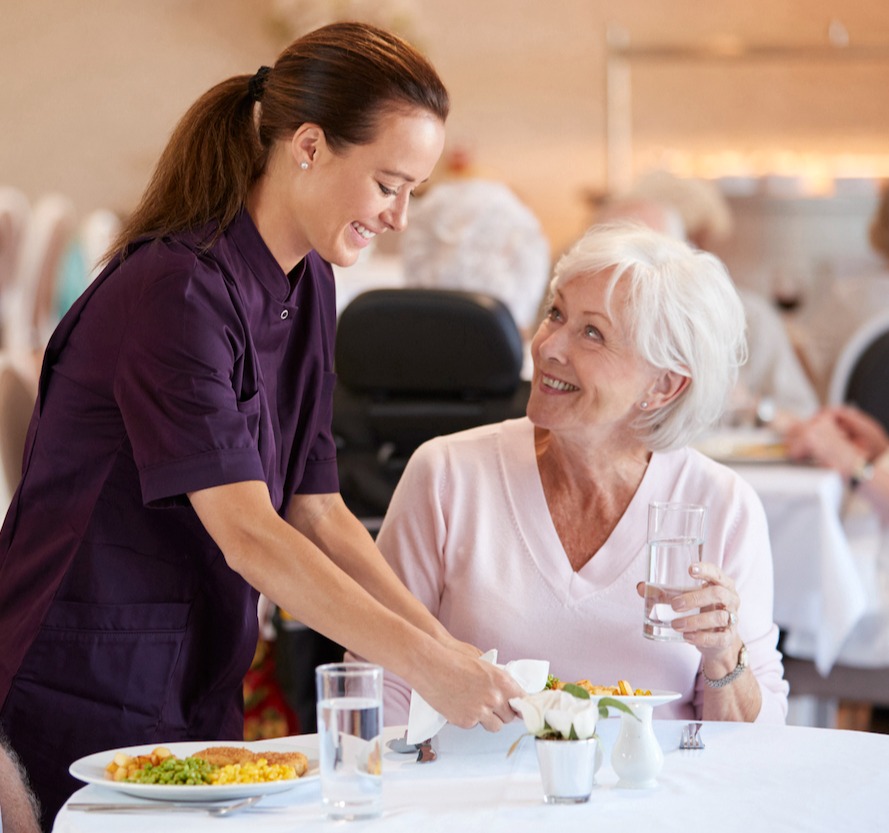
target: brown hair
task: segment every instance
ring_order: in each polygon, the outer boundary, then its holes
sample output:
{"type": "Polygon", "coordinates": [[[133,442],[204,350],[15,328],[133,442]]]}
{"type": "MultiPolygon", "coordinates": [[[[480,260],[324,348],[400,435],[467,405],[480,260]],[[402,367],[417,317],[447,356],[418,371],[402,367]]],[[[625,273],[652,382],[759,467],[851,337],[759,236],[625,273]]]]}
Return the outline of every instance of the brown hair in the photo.
{"type": "Polygon", "coordinates": [[[872,247],[884,257],[889,259],[889,183],[883,183],[880,201],[869,228],[869,236],[872,247]]]}
{"type": "Polygon", "coordinates": [[[393,34],[364,23],[335,23],[306,34],[283,51],[265,78],[256,120],[253,75],[239,75],[217,84],[194,103],[179,122],[160,159],[139,205],[128,219],[110,251],[123,254],[130,243],[140,236],[159,237],[182,230],[199,229],[215,219],[221,232],[245,205],[248,190],[265,169],[274,141],[291,135],[303,122],[318,124],[333,152],[374,141],[381,116],[390,110],[421,108],[445,121],[450,107],[447,91],[431,64],[407,42],[393,34]]]}

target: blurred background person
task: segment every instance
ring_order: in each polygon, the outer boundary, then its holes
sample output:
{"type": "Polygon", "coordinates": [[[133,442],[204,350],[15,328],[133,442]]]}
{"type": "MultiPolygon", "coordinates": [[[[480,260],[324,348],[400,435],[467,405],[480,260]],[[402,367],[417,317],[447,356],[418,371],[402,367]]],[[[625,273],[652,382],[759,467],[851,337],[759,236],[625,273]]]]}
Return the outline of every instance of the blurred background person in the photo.
{"type": "Polygon", "coordinates": [[[835,277],[824,291],[812,296],[802,308],[799,316],[798,337],[803,356],[817,392],[825,402],[835,365],[845,345],[872,316],[889,314],[889,184],[885,184],[867,230],[871,249],[882,260],[882,268],[835,277]]]}
{"type": "MultiPolygon", "coordinates": [[[[752,425],[774,422],[779,428],[792,419],[810,417],[819,407],[819,399],[791,340],[781,315],[768,298],[745,287],[736,287],[744,307],[747,323],[748,360],[742,368],[726,414],[726,424],[752,425]]],[[[679,177],[664,171],[656,171],[644,176],[626,192],[605,203],[601,215],[610,220],[626,217],[644,222],[665,233],[680,236],[699,248],[708,252],[714,244],[731,235],[733,226],[730,206],[716,185],[706,180],[679,177]]]]}
{"type": "Polygon", "coordinates": [[[849,405],[824,408],[809,420],[800,422],[788,429],[786,436],[788,451],[795,459],[811,461],[839,472],[850,485],[866,496],[883,517],[885,522],[889,522],[889,436],[881,423],[869,414],[849,405]]]}
{"type": "Polygon", "coordinates": [[[0,833],[39,833],[39,805],[35,796],[29,785],[27,774],[16,753],[9,743],[4,733],[0,730],[0,833]]]}
{"type": "Polygon", "coordinates": [[[529,340],[536,327],[538,312],[545,294],[551,266],[550,246],[537,218],[509,187],[502,183],[480,179],[458,179],[434,185],[416,201],[409,225],[402,235],[402,252],[405,286],[485,292],[501,300],[508,308],[522,336],[526,349],[524,376],[530,378],[529,340]]]}

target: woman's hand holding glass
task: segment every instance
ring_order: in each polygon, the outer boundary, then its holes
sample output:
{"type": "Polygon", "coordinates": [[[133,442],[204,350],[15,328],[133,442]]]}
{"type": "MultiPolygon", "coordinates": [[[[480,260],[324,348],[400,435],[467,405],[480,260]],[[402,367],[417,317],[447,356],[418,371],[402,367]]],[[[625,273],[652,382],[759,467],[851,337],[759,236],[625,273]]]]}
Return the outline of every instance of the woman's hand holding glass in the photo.
{"type": "MultiPolygon", "coordinates": [[[[705,665],[709,662],[723,662],[729,671],[736,665],[739,641],[737,627],[740,599],[735,589],[734,581],[716,565],[708,562],[697,562],[689,567],[689,576],[702,584],[675,596],[671,605],[677,616],[672,622],[673,629],[680,633],[683,640],[696,646],[703,656],[705,665]]],[[[637,586],[637,592],[644,597],[646,584],[641,581],[637,586]]],[[[716,678],[725,674],[715,671],[707,675],[716,678]]]]}

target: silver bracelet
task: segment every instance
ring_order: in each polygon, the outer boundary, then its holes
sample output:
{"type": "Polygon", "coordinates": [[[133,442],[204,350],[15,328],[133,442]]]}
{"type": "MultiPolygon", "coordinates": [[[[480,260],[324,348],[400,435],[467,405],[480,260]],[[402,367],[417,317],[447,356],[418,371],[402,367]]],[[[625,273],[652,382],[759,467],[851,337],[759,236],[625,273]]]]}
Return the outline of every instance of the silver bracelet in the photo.
{"type": "Polygon", "coordinates": [[[706,684],[712,688],[721,688],[730,684],[742,674],[748,668],[748,655],[746,646],[742,642],[738,657],[738,662],[735,668],[726,675],[717,679],[710,679],[702,669],[701,673],[706,684]]]}

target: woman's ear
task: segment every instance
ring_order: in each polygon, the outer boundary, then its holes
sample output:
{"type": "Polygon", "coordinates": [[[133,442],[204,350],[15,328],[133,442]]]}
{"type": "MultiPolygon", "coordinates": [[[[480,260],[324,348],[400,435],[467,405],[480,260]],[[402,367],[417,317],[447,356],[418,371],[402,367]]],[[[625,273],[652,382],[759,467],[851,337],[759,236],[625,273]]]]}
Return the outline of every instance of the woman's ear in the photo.
{"type": "Polygon", "coordinates": [[[312,165],[316,158],[318,151],[325,145],[325,138],[323,130],[317,125],[312,123],[303,123],[293,135],[290,145],[291,154],[296,164],[304,170],[312,165]]]}
{"type": "Polygon", "coordinates": [[[658,377],[654,385],[650,388],[646,398],[649,408],[654,409],[663,407],[677,398],[686,388],[690,382],[690,377],[673,371],[663,371],[658,377]]]}

